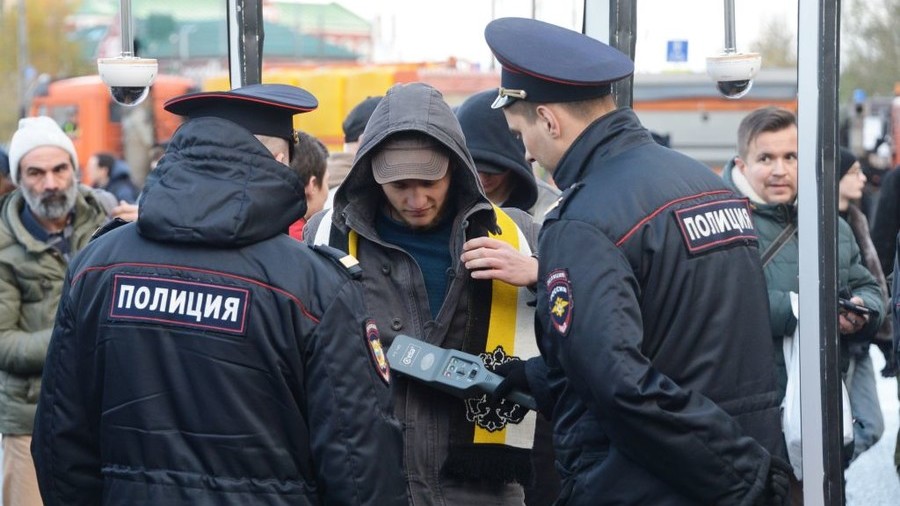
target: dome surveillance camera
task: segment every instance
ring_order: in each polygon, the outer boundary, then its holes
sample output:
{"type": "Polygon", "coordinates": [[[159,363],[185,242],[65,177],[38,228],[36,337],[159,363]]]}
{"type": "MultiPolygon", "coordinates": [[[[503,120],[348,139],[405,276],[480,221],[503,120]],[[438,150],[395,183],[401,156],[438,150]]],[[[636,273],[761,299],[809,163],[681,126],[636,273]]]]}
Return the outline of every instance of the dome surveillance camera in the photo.
{"type": "Polygon", "coordinates": [[[98,59],[98,69],[101,79],[109,88],[113,99],[121,105],[132,106],[139,104],[147,97],[149,89],[156,77],[158,69],[157,60],[144,58],[121,56],[119,57],[98,59]]]}
{"type": "Polygon", "coordinates": [[[753,79],[761,66],[761,56],[756,53],[745,53],[727,52],[719,55],[707,58],[707,73],[716,83],[718,91],[725,97],[729,99],[737,99],[746,95],[752,88],[753,79]]]}

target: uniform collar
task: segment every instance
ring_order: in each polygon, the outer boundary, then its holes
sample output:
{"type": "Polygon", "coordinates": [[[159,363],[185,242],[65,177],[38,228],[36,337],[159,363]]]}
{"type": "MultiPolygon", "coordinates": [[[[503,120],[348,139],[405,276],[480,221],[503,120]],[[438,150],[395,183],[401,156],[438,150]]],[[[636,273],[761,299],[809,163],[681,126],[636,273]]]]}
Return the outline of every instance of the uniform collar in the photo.
{"type": "MultiPolygon", "coordinates": [[[[575,140],[560,160],[553,177],[558,187],[563,190],[580,181],[584,176],[584,172],[588,166],[593,165],[590,161],[595,155],[605,158],[615,155],[632,146],[637,137],[625,136],[627,132],[645,131],[633,111],[629,108],[620,108],[603,115],[588,126],[575,140]]],[[[652,142],[648,134],[647,139],[652,142]]]]}

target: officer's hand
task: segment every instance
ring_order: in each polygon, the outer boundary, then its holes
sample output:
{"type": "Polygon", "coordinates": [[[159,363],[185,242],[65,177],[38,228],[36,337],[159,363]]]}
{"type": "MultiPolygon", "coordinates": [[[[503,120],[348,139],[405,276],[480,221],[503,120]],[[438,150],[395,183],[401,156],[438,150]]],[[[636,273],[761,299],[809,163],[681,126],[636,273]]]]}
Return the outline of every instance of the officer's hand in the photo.
{"type": "Polygon", "coordinates": [[[537,283],[538,265],[537,259],[531,256],[524,255],[503,241],[487,237],[480,237],[464,242],[461,260],[470,272],[473,279],[498,279],[514,286],[529,286],[537,283]]]}
{"type": "Polygon", "coordinates": [[[786,504],[789,496],[790,484],[790,477],[793,473],[793,469],[787,461],[772,455],[769,470],[764,491],[756,502],[758,506],[782,506],[786,504]]]}
{"type": "Polygon", "coordinates": [[[494,397],[498,399],[506,397],[511,391],[516,390],[526,394],[530,394],[530,388],[528,384],[526,372],[525,361],[516,359],[505,362],[494,368],[493,372],[505,378],[497,387],[494,393],[494,397]]]}

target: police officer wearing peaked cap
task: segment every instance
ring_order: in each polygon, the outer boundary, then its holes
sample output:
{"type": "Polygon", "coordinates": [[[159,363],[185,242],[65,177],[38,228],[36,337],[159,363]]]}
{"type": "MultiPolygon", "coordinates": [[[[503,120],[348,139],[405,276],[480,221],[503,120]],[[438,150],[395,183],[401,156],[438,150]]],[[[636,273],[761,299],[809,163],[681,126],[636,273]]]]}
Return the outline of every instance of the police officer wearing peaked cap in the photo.
{"type": "Polygon", "coordinates": [[[786,495],[789,468],[778,456],[784,456],[767,313],[767,294],[754,231],[723,225],[709,236],[691,236],[685,226],[693,217],[746,210],[748,202],[735,196],[712,171],[695,160],[656,144],[630,108],[616,109],[610,84],[633,73],[633,64],[623,53],[585,35],[533,19],[505,18],[492,21],[485,30],[486,41],[502,66],[501,85],[494,107],[503,109],[510,129],[522,137],[529,157],[548,169],[564,194],[547,214],[539,238],[538,325],[541,354],[548,371],[528,365],[525,376],[511,371],[502,388],[530,388],[555,423],[555,449],[564,484],[560,504],[575,505],[624,504],[686,505],[691,504],[780,504],[786,495]]]}
{"type": "Polygon", "coordinates": [[[237,123],[254,134],[285,139],[291,147],[295,138],[295,132],[293,128],[293,115],[313,111],[318,107],[318,101],[312,94],[298,87],[282,84],[258,84],[227,91],[200,92],[190,93],[170,99],[164,107],[167,111],[190,118],[210,116],[217,117],[237,123]]]}
{"type": "Polygon", "coordinates": [[[303,183],[288,164],[293,115],[315,109],[316,98],[295,86],[262,84],[229,91],[195,93],[169,100],[166,110],[187,116],[143,190],[137,223],[121,225],[98,236],[71,264],[47,358],[32,450],[45,504],[288,505],[353,504],[406,505],[400,426],[390,413],[390,371],[381,348],[377,326],[366,314],[356,274],[338,264],[334,250],[307,247],[282,233],[305,212],[303,183]]]}
{"type": "Polygon", "coordinates": [[[634,70],[633,62],[624,54],[599,41],[558,26],[536,20],[521,18],[503,18],[491,22],[484,31],[488,45],[502,67],[501,78],[501,88],[492,108],[505,108],[517,99],[540,103],[557,102],[571,102],[602,97],[611,93],[611,83],[632,75],[634,70]],[[539,30],[531,36],[527,36],[530,29],[539,30]],[[577,39],[569,34],[580,35],[577,39]]]}

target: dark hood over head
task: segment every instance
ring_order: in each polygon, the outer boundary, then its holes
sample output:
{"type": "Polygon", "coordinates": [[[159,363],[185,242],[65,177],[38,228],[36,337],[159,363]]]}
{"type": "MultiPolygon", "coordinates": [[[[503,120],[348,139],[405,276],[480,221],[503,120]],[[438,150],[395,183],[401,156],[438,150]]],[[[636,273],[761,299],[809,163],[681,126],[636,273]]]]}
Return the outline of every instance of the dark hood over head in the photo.
{"type": "Polygon", "coordinates": [[[365,209],[374,209],[373,197],[381,200],[383,193],[372,174],[372,156],[389,137],[400,132],[420,132],[432,138],[447,150],[450,161],[453,182],[451,188],[458,192],[455,203],[460,210],[468,209],[477,204],[483,204],[490,212],[490,222],[486,224],[489,228],[495,228],[495,217],[489,207],[490,203],[484,195],[475,168],[474,162],[466,146],[464,136],[455,116],[439,91],[423,82],[393,85],[378,104],[369,120],[353,165],[344,183],[339,188],[334,199],[335,223],[339,221],[345,208],[365,213],[365,209]]]}
{"type": "Polygon", "coordinates": [[[141,235],[157,241],[201,244],[222,247],[238,247],[257,242],[287,231],[290,225],[306,213],[305,193],[301,180],[290,168],[274,159],[272,155],[250,132],[227,120],[213,117],[203,117],[190,120],[179,128],[169,143],[166,154],[148,177],[140,200],[137,224],[141,235]]]}
{"type": "Polygon", "coordinates": [[[527,211],[535,204],[538,194],[536,181],[530,165],[525,158],[525,148],[523,143],[511,133],[502,110],[490,108],[497,96],[497,90],[492,88],[471,96],[458,107],[456,114],[466,139],[467,146],[477,167],[483,164],[511,171],[513,189],[504,206],[514,207],[527,211]]]}

